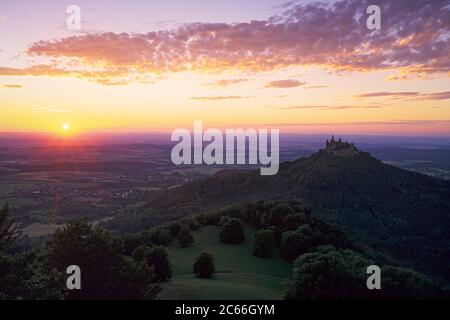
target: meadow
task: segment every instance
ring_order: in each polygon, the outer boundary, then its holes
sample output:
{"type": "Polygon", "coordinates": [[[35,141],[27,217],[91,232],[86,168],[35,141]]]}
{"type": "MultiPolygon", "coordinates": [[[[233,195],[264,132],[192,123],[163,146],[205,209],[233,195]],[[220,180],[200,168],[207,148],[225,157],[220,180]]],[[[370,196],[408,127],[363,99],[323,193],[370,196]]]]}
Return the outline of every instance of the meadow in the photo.
{"type": "Polygon", "coordinates": [[[168,252],[173,272],[173,277],[171,281],[163,285],[163,290],[158,298],[163,299],[243,299],[282,299],[285,280],[291,275],[292,269],[291,263],[281,259],[278,252],[270,259],[256,258],[252,253],[254,229],[246,228],[246,239],[243,243],[236,245],[222,244],[219,240],[219,228],[214,226],[207,226],[193,232],[194,244],[187,248],[181,248],[176,242],[168,248],[168,252]],[[203,251],[207,251],[213,254],[215,258],[216,273],[212,279],[201,279],[194,277],[191,269],[196,257],[203,251]]]}

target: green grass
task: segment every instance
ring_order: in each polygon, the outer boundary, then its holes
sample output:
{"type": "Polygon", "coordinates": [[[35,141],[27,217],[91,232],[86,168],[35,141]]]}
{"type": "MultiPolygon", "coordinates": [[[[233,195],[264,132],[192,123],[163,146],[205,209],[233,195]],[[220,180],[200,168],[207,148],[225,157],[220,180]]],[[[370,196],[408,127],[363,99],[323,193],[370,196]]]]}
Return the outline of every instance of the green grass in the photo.
{"type": "Polygon", "coordinates": [[[252,245],[254,234],[254,229],[246,229],[246,241],[238,245],[226,245],[219,242],[219,228],[212,226],[207,226],[193,233],[195,241],[193,246],[186,248],[180,248],[176,243],[167,249],[169,254],[173,270],[173,278],[169,283],[165,284],[160,299],[281,299],[283,295],[283,281],[290,276],[292,268],[291,264],[279,258],[278,252],[273,259],[263,259],[252,256],[252,245]],[[202,251],[207,251],[213,254],[215,258],[216,273],[212,279],[197,279],[192,272],[192,265],[195,259],[202,251]]]}

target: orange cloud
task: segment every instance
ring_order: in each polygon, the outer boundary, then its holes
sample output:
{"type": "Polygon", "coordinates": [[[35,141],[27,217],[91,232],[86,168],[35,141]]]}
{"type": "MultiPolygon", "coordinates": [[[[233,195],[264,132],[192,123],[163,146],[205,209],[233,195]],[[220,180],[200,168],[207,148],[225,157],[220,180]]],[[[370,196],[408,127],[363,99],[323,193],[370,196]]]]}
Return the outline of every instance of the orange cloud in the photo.
{"type": "Polygon", "coordinates": [[[384,97],[403,98],[412,98],[415,100],[445,100],[450,99],[450,91],[439,92],[429,93],[421,93],[413,91],[414,92],[376,92],[353,95],[355,96],[353,97],[360,98],[384,97]]]}
{"type": "Polygon", "coordinates": [[[266,84],[265,87],[266,88],[292,88],[301,86],[305,84],[306,84],[306,82],[295,80],[288,79],[286,80],[280,80],[272,81],[266,84]]]}
{"type": "Polygon", "coordinates": [[[5,88],[16,89],[24,88],[23,87],[21,84],[6,84],[2,86],[5,88]]]}
{"type": "Polygon", "coordinates": [[[250,98],[252,97],[244,96],[212,96],[210,97],[191,97],[190,99],[194,100],[205,101],[213,101],[228,100],[243,99],[250,98]]]}
{"type": "Polygon", "coordinates": [[[204,86],[211,87],[226,87],[244,82],[248,81],[248,79],[221,79],[223,80],[219,80],[212,82],[203,84],[204,86]]]}
{"type": "Polygon", "coordinates": [[[303,105],[301,106],[295,106],[281,107],[277,107],[278,110],[286,110],[307,109],[328,110],[336,110],[355,109],[375,109],[382,108],[382,106],[378,105],[341,105],[337,106],[321,105],[303,105]]]}

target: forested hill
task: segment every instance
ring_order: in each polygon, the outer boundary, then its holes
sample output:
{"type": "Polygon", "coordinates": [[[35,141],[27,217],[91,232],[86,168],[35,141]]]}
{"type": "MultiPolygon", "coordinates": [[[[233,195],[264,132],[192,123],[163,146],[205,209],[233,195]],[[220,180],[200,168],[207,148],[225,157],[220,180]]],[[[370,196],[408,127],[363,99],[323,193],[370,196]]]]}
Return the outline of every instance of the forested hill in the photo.
{"type": "Polygon", "coordinates": [[[394,234],[414,235],[421,234],[428,234],[439,229],[450,233],[450,182],[397,168],[383,163],[364,152],[348,155],[340,155],[322,150],[312,156],[281,164],[279,173],[274,176],[260,176],[258,171],[253,172],[230,170],[224,170],[210,177],[168,191],[149,203],[149,207],[174,208],[186,206],[202,207],[230,202],[269,199],[291,199],[296,200],[312,208],[317,208],[334,215],[340,220],[350,224],[354,224],[382,238],[394,234]],[[359,212],[351,219],[347,219],[351,212],[359,212]]]}
{"type": "Polygon", "coordinates": [[[224,170],[210,177],[168,191],[148,203],[147,208],[158,208],[176,216],[181,214],[196,213],[205,208],[218,207],[224,204],[267,199],[288,199],[297,201],[317,212],[321,212],[345,226],[359,233],[379,241],[380,245],[387,248],[391,254],[416,266],[419,264],[426,268],[438,269],[439,274],[449,274],[450,256],[450,181],[441,180],[385,164],[367,153],[358,151],[346,153],[335,152],[325,149],[309,157],[282,163],[276,176],[261,176],[258,171],[253,172],[230,170],[224,170]]]}

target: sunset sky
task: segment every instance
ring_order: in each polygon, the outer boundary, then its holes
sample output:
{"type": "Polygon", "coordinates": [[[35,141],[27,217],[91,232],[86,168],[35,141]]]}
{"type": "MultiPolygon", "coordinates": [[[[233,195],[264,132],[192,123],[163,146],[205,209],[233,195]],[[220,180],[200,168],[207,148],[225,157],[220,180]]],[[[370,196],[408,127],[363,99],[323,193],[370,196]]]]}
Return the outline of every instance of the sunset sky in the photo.
{"type": "Polygon", "coordinates": [[[0,132],[30,131],[56,132],[66,124],[75,132],[138,131],[168,131],[183,127],[191,128],[194,120],[202,120],[208,127],[253,127],[280,128],[281,132],[384,134],[425,134],[450,135],[450,1],[397,0],[393,1],[301,1],[253,0],[79,1],[30,1],[16,0],[0,2],[0,132]],[[68,30],[66,26],[66,8],[73,4],[81,8],[82,30],[68,30]],[[381,8],[381,30],[369,30],[366,26],[366,7],[377,3],[381,8]]]}

